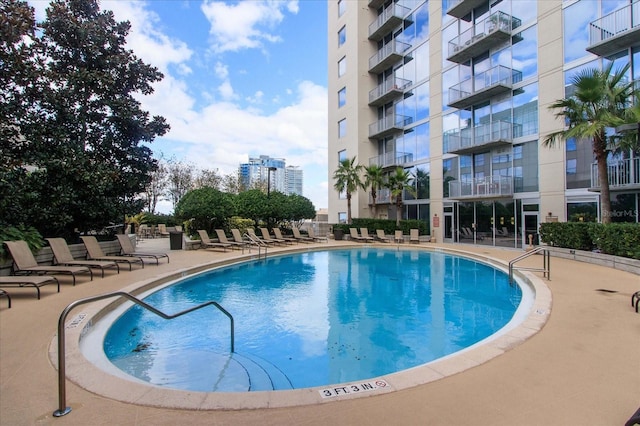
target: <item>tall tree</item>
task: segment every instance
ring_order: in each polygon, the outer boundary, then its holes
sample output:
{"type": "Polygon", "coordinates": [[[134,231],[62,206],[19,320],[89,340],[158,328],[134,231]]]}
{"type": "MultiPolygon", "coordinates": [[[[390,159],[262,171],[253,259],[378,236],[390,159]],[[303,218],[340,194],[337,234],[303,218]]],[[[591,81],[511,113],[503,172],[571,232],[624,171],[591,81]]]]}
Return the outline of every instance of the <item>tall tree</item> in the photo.
{"type": "Polygon", "coordinates": [[[364,187],[368,187],[370,189],[370,193],[372,200],[372,216],[375,218],[377,215],[377,207],[376,202],[379,189],[383,186],[385,182],[384,175],[382,167],[376,164],[373,164],[367,167],[364,167],[364,187]]]}
{"type": "Polygon", "coordinates": [[[347,200],[347,223],[352,224],[351,205],[352,194],[362,187],[362,181],[360,176],[363,166],[356,163],[356,157],[352,157],[354,158],[342,160],[333,175],[334,183],[334,189],[340,193],[344,192],[347,200]]]}
{"type": "MultiPolygon", "coordinates": [[[[156,165],[149,148],[140,143],[149,143],[169,129],[163,117],[150,117],[134,96],[153,93],[151,84],[162,79],[162,74],[155,68],[142,62],[125,45],[130,26],[128,22],[116,22],[111,11],[100,12],[97,0],[56,0],[50,4],[45,21],[36,27],[37,31],[24,31],[32,22],[28,14],[13,12],[14,33],[23,30],[21,40],[28,48],[31,56],[27,68],[14,63],[8,66],[13,84],[0,88],[3,99],[9,98],[13,114],[1,115],[0,128],[10,128],[20,135],[8,140],[2,135],[3,156],[7,144],[14,165],[26,171],[26,179],[34,175],[28,195],[22,192],[16,201],[21,208],[22,217],[9,217],[8,222],[27,221],[46,235],[69,235],[75,228],[85,230],[119,222],[124,215],[139,212],[145,202],[138,195],[144,192],[156,165]]],[[[1,6],[22,10],[25,2],[4,1],[1,6]]],[[[21,55],[12,55],[7,61],[22,61],[21,55]]],[[[6,39],[2,43],[13,40],[14,49],[18,38],[6,39]]]]}
{"type": "Polygon", "coordinates": [[[414,184],[414,178],[410,172],[401,167],[397,167],[394,172],[388,176],[386,186],[390,189],[391,197],[395,199],[396,209],[396,226],[399,227],[402,215],[403,195],[406,190],[415,197],[416,195],[414,184]]]}
{"type": "Polygon", "coordinates": [[[167,196],[172,202],[175,209],[181,198],[188,192],[194,188],[194,177],[193,172],[194,166],[174,159],[170,159],[167,166],[168,170],[168,175],[167,196]]]}
{"type": "Polygon", "coordinates": [[[158,201],[162,198],[166,191],[168,183],[168,171],[166,162],[162,161],[158,161],[156,170],[151,173],[151,179],[145,190],[147,212],[154,214],[158,201]]]}
{"type": "Polygon", "coordinates": [[[607,129],[614,128],[624,123],[625,110],[628,106],[634,92],[633,82],[627,79],[629,64],[617,70],[613,71],[614,61],[603,70],[595,69],[586,69],[574,76],[571,81],[574,91],[569,97],[554,102],[549,108],[553,110],[559,110],[555,116],[564,119],[567,126],[565,130],[554,132],[546,136],[543,141],[544,146],[553,146],[558,142],[573,138],[579,141],[584,140],[590,140],[597,165],[601,194],[600,199],[602,215],[602,223],[611,223],[611,208],[609,178],[608,174],[607,159],[609,152],[616,149],[616,138],[607,137],[607,129]]]}

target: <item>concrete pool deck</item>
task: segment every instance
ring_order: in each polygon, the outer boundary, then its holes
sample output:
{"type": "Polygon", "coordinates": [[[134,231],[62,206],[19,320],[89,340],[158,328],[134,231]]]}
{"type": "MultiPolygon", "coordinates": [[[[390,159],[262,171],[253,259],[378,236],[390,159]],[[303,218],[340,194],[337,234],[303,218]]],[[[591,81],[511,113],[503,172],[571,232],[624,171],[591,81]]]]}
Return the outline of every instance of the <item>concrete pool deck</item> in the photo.
{"type": "MultiPolygon", "coordinates": [[[[55,334],[60,313],[70,303],[81,298],[119,290],[132,284],[196,265],[237,256],[238,252],[194,251],[169,251],[168,239],[142,240],[139,251],[164,251],[170,253],[171,261],[116,275],[112,272],[91,282],[82,277],[74,288],[64,276],[61,292],[56,294],[54,286],[43,287],[41,300],[36,300],[34,289],[9,289],[13,302],[11,310],[6,308],[6,299],[0,299],[0,425],[60,424],[81,425],[115,424],[120,425],[226,424],[241,425],[300,425],[353,424],[454,425],[470,423],[484,425],[565,425],[586,423],[596,425],[621,425],[640,407],[640,314],[636,314],[630,304],[631,295],[640,289],[640,277],[629,273],[565,259],[552,258],[552,280],[546,282],[553,295],[553,307],[548,321],[541,331],[523,343],[485,363],[431,383],[357,399],[332,400],[313,405],[282,408],[204,411],[161,408],[130,404],[97,395],[67,381],[67,403],[73,410],[66,416],[56,419],[51,415],[58,407],[57,371],[49,359],[49,347],[55,334]]],[[[462,245],[439,244],[435,246],[467,251],[507,261],[519,255],[521,251],[462,245]]],[[[541,260],[536,256],[524,263],[539,267],[541,260]]],[[[330,242],[314,244],[321,247],[348,242],[330,242]]]]}

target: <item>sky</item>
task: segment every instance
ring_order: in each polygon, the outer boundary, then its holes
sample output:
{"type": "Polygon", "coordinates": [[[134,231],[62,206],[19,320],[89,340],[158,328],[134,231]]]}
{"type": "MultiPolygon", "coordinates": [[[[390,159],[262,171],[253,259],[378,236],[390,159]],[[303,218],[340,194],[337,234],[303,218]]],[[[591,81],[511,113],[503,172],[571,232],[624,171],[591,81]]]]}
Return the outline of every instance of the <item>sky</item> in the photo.
{"type": "MultiPolygon", "coordinates": [[[[317,209],[327,207],[327,105],[326,2],[322,0],[246,0],[238,2],[203,0],[100,0],[100,8],[112,10],[117,21],[130,21],[131,27],[126,46],[146,63],[156,67],[164,74],[164,80],[154,84],[154,95],[139,97],[143,108],[152,114],[164,116],[172,128],[168,133],[156,139],[150,146],[156,158],[172,159],[192,164],[199,169],[216,169],[222,174],[236,173],[240,163],[246,163],[250,157],[262,155],[285,159],[287,166],[298,166],[303,170],[304,180],[303,195],[311,200],[317,209]]],[[[31,0],[30,4],[36,8],[36,20],[44,20],[48,0],[31,0]]],[[[166,201],[159,203],[157,210],[163,213],[172,213],[172,204],[166,201]]]]}

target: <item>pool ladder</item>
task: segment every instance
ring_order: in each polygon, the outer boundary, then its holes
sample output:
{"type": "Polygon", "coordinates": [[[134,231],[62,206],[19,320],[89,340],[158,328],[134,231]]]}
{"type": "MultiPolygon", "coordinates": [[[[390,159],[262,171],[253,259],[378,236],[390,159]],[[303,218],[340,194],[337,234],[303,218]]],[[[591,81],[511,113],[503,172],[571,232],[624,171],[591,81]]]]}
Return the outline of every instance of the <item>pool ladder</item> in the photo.
{"type": "Polygon", "coordinates": [[[248,233],[245,233],[244,236],[246,238],[250,241],[250,244],[255,244],[258,248],[258,260],[262,257],[266,260],[267,254],[267,250],[268,244],[256,236],[252,235],[248,233]],[[262,248],[264,248],[264,255],[262,256],[262,248]]]}
{"type": "Polygon", "coordinates": [[[514,269],[522,270],[531,271],[543,272],[543,276],[550,280],[550,250],[544,247],[538,247],[512,259],[509,263],[509,283],[512,284],[513,282],[513,273],[514,269]],[[543,257],[543,268],[521,267],[514,267],[515,263],[519,261],[529,257],[542,251],[543,257]]]}
{"type": "Polygon", "coordinates": [[[66,407],[66,370],[65,347],[65,324],[66,318],[71,310],[80,305],[117,296],[124,297],[163,318],[168,320],[173,319],[208,306],[213,305],[230,319],[230,325],[231,353],[235,352],[234,343],[234,320],[231,314],[215,301],[209,301],[191,308],[182,311],[172,315],[166,314],[128,293],[119,291],[77,300],[68,305],[61,313],[58,324],[58,373],[59,403],[58,410],[53,412],[53,417],[60,417],[66,415],[71,411],[71,407],[66,407]]]}

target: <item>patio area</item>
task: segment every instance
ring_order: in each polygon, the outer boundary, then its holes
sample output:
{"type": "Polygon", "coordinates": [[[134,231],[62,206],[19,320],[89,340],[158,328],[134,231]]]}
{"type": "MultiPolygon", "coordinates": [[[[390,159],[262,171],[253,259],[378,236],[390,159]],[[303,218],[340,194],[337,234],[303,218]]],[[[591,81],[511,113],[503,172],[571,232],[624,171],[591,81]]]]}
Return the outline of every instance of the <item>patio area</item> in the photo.
{"type": "MultiPolygon", "coordinates": [[[[471,423],[481,425],[566,425],[570,424],[623,425],[640,405],[640,317],[630,305],[631,295],[640,289],[640,276],[600,266],[552,257],[551,281],[545,281],[553,294],[552,310],[548,321],[538,334],[487,362],[430,383],[356,399],[335,399],[317,404],[294,407],[244,410],[184,410],[151,407],[115,401],[90,392],[67,380],[67,403],[73,410],[67,415],[56,419],[52,414],[58,407],[57,371],[49,359],[49,347],[56,333],[59,315],[69,303],[82,298],[114,291],[182,269],[227,261],[238,256],[239,251],[169,250],[169,239],[143,239],[138,246],[139,251],[169,252],[171,263],[147,264],[145,268],[106,274],[105,278],[83,279],[74,287],[66,277],[61,277],[62,289],[58,294],[52,286],[42,288],[42,299],[37,301],[33,291],[9,289],[13,301],[11,309],[7,309],[6,299],[0,299],[0,425],[58,424],[63,425],[173,425],[177,424],[238,425],[322,425],[330,424],[407,425],[455,425],[471,423]]],[[[472,252],[507,262],[522,253],[518,250],[466,245],[422,244],[472,252]]],[[[299,244],[300,248],[354,245],[350,242],[329,240],[329,243],[299,244]]],[[[540,267],[541,259],[535,255],[524,264],[540,267]]],[[[269,254],[296,247],[269,248],[269,254]]]]}

